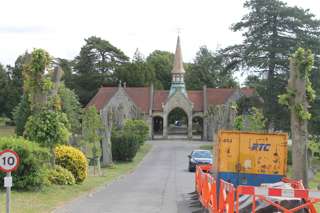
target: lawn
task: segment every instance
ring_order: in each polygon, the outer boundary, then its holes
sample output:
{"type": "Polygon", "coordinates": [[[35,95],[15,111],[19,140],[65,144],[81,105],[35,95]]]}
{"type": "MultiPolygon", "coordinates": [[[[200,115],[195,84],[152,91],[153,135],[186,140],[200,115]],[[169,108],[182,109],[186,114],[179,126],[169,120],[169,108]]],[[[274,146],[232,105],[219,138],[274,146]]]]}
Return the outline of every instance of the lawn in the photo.
{"type": "MultiPolygon", "coordinates": [[[[62,205],[67,202],[80,196],[106,184],[119,177],[132,171],[135,169],[149,151],[152,145],[148,144],[144,144],[141,148],[132,162],[126,163],[115,163],[115,166],[112,168],[103,168],[102,170],[103,176],[97,177],[91,176],[87,178],[83,184],[71,186],[60,186],[54,185],[47,187],[42,190],[38,192],[19,192],[13,191],[11,196],[12,200],[12,204],[11,206],[12,212],[17,213],[51,212],[55,208],[62,205]]],[[[4,212],[5,204],[5,200],[4,191],[0,197],[1,201],[1,208],[0,212],[4,212]]]]}
{"type": "Polygon", "coordinates": [[[200,149],[211,150],[213,149],[213,146],[210,144],[204,144],[206,145],[202,145],[201,144],[200,149]]]}
{"type": "Polygon", "coordinates": [[[6,136],[10,136],[15,134],[15,129],[14,127],[0,126],[0,137],[6,136]]]}

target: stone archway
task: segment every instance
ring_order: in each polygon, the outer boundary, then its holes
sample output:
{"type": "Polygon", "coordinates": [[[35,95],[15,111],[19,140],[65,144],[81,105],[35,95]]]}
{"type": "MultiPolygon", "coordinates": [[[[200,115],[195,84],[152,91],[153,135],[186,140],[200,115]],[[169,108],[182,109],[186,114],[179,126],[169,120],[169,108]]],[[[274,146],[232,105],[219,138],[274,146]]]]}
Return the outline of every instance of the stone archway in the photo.
{"type": "Polygon", "coordinates": [[[178,107],[177,107],[173,109],[168,113],[167,118],[168,123],[167,124],[168,135],[188,135],[188,115],[182,108],[178,107]]]}
{"type": "Polygon", "coordinates": [[[163,133],[163,118],[160,116],[154,116],[153,119],[153,135],[162,135],[163,133]]]}

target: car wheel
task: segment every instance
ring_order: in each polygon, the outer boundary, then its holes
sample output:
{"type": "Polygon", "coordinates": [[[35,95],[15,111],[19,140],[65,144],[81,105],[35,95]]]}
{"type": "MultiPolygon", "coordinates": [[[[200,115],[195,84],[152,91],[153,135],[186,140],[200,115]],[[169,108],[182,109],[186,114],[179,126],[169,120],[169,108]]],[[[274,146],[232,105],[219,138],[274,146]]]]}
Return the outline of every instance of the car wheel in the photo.
{"type": "Polygon", "coordinates": [[[190,165],[190,162],[188,168],[189,172],[194,172],[195,170],[196,169],[191,167],[193,166],[190,165]]]}

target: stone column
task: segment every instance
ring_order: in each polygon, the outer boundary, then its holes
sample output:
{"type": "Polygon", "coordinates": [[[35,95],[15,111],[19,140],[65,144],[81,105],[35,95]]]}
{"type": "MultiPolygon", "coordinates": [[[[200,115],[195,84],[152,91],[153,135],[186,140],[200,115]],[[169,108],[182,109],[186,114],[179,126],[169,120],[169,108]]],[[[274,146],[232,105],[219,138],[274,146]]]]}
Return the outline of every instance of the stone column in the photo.
{"type": "Polygon", "coordinates": [[[191,140],[192,138],[192,113],[189,113],[188,120],[188,139],[191,140]]]}
{"type": "Polygon", "coordinates": [[[148,116],[149,131],[149,139],[153,139],[153,117],[152,116],[148,116]]]}
{"type": "Polygon", "coordinates": [[[166,139],[168,138],[167,125],[168,127],[168,119],[167,121],[168,116],[167,113],[164,113],[163,116],[163,138],[166,139]]]}
{"type": "Polygon", "coordinates": [[[208,125],[207,127],[208,123],[208,120],[204,115],[203,120],[203,138],[201,138],[205,141],[209,140],[208,139],[208,135],[207,130],[208,132],[208,125]]]}
{"type": "Polygon", "coordinates": [[[207,87],[205,84],[203,87],[203,140],[208,140],[208,119],[206,118],[206,114],[208,110],[207,95],[207,87]]]}
{"type": "Polygon", "coordinates": [[[150,130],[149,131],[149,138],[152,139],[153,139],[153,118],[152,114],[153,110],[153,102],[154,92],[154,88],[153,84],[151,84],[149,90],[149,117],[148,116],[150,130]]]}

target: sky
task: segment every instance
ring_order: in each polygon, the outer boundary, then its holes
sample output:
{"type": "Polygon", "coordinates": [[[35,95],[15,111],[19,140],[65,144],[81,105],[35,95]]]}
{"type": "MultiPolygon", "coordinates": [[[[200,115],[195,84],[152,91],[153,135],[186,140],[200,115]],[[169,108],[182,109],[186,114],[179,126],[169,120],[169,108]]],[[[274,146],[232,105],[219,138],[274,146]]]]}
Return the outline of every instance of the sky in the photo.
{"type": "MultiPolygon", "coordinates": [[[[137,48],[145,56],[157,49],[174,52],[178,31],[180,31],[182,49],[185,62],[192,62],[200,46],[205,45],[212,50],[241,42],[242,38],[241,33],[235,33],[230,30],[231,24],[239,21],[246,11],[242,6],[245,0],[121,0],[26,0],[0,0],[1,5],[0,20],[0,63],[13,65],[16,58],[27,50],[31,52],[33,48],[44,48],[54,57],[72,59],[79,54],[80,49],[85,43],[84,39],[94,35],[109,41],[113,45],[121,49],[127,56],[132,57],[137,48]]],[[[296,5],[312,11],[320,19],[320,0],[285,0],[291,6],[296,5]]]]}

